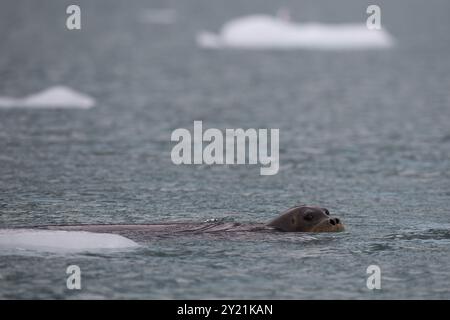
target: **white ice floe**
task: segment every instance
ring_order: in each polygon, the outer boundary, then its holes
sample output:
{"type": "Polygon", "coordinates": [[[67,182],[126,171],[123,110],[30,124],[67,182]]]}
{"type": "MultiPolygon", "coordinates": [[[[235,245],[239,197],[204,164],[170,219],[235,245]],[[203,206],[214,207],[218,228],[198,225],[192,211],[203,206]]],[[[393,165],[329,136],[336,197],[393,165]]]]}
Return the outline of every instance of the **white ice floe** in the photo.
{"type": "Polygon", "coordinates": [[[218,34],[204,31],[197,34],[197,43],[200,47],[213,49],[226,48],[251,49],[316,49],[327,50],[356,49],[389,48],[394,44],[394,39],[385,29],[377,30],[369,30],[365,24],[332,24],[312,23],[298,24],[279,17],[264,15],[253,15],[239,18],[228,22],[223,26],[218,34]]]}
{"type": "Polygon", "coordinates": [[[0,251],[5,250],[9,252],[13,251],[17,253],[21,251],[26,250],[49,252],[75,252],[94,251],[106,249],[113,250],[132,248],[140,246],[133,241],[120,235],[112,234],[96,233],[80,231],[63,231],[27,229],[0,229],[0,251]]]}
{"type": "Polygon", "coordinates": [[[139,14],[139,19],[142,23],[159,24],[165,24],[167,25],[175,23],[177,18],[176,11],[172,9],[165,8],[163,9],[148,9],[142,10],[139,14]]]}
{"type": "Polygon", "coordinates": [[[64,86],[54,86],[34,94],[29,95],[21,98],[17,98],[0,96],[0,108],[38,108],[55,109],[68,108],[89,109],[95,105],[95,100],[89,96],[64,86]]]}

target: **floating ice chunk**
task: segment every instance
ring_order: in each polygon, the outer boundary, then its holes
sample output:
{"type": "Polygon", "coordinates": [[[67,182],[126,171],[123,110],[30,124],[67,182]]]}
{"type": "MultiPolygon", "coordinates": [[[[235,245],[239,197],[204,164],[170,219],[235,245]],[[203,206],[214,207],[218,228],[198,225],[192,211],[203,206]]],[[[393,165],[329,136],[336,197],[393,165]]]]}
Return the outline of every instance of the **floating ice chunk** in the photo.
{"type": "Polygon", "coordinates": [[[369,30],[365,24],[329,24],[313,23],[299,24],[277,17],[265,15],[252,15],[232,20],[225,24],[218,35],[204,31],[197,34],[197,43],[200,47],[213,49],[224,48],[255,49],[316,49],[329,50],[352,49],[389,48],[394,44],[394,40],[390,34],[384,29],[378,30],[369,30]]]}
{"type": "Polygon", "coordinates": [[[0,96],[0,107],[11,107],[16,105],[17,101],[17,99],[12,98],[8,97],[4,97],[0,96]]]}
{"type": "Polygon", "coordinates": [[[91,97],[64,86],[54,86],[37,93],[22,98],[0,97],[0,108],[10,108],[14,107],[29,108],[50,108],[54,109],[59,108],[70,108],[89,109],[95,105],[95,100],[91,97]]]}
{"type": "Polygon", "coordinates": [[[13,250],[28,250],[50,252],[72,252],[95,251],[105,249],[119,249],[134,248],[140,245],[131,240],[122,236],[114,234],[96,233],[81,231],[64,231],[25,229],[0,229],[0,250],[4,250],[8,251],[13,250]]]}
{"type": "Polygon", "coordinates": [[[139,16],[139,20],[144,23],[159,24],[172,24],[176,22],[177,17],[176,12],[175,10],[166,8],[167,9],[147,9],[140,12],[139,16]]]}

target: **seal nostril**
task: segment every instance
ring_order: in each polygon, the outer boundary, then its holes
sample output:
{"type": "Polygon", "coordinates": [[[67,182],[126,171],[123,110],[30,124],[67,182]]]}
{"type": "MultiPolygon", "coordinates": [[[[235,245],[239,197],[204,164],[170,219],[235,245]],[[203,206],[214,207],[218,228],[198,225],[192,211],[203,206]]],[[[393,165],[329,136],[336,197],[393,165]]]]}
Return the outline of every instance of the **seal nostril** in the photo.
{"type": "Polygon", "coordinates": [[[340,222],[339,218],[336,218],[335,220],[338,225],[340,222]]]}
{"type": "Polygon", "coordinates": [[[329,220],[329,221],[331,225],[335,225],[337,223],[332,219],[329,220]]]}

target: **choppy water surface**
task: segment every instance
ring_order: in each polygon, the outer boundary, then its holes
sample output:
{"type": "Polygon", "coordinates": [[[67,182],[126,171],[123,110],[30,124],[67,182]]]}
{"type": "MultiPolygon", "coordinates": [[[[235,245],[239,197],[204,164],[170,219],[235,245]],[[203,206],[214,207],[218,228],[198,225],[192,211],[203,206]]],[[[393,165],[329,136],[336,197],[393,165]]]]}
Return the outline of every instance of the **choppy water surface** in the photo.
{"type": "MultiPolygon", "coordinates": [[[[217,30],[224,22],[241,15],[277,11],[271,1],[173,1],[166,3],[104,1],[82,2],[82,31],[65,30],[65,9],[69,3],[47,0],[4,3],[0,4],[0,96],[22,97],[55,85],[68,86],[95,98],[97,105],[89,110],[66,109],[62,110],[0,109],[0,228],[77,223],[140,223],[158,221],[201,221],[214,218],[237,222],[265,222],[286,208],[299,203],[320,204],[342,218],[348,230],[341,234],[172,235],[139,242],[139,247],[76,252],[0,249],[0,298],[370,298],[450,298],[450,62],[449,3],[445,1],[411,1],[381,2],[383,23],[398,42],[394,49],[369,51],[276,51],[204,50],[197,47],[194,35],[200,30],[217,30]],[[192,130],[193,120],[203,120],[204,127],[225,128],[280,128],[280,172],[274,176],[259,176],[259,166],[174,166],[170,159],[170,132],[181,127],[192,130]],[[177,13],[167,23],[151,23],[139,18],[143,8],[170,6],[177,13]],[[82,291],[66,290],[66,266],[77,263],[82,271],[82,291]],[[366,288],[366,268],[373,263],[382,269],[382,290],[374,292],[366,288]]],[[[337,9],[334,2],[288,2],[293,18],[301,21],[358,22],[365,18],[366,2],[344,1],[337,9]]]]}

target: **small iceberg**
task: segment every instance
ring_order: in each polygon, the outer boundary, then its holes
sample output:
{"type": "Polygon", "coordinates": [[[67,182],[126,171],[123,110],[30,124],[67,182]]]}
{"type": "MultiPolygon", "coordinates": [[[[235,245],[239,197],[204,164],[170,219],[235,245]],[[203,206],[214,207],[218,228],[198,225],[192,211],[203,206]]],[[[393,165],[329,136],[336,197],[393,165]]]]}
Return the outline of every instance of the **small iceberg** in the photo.
{"type": "Polygon", "coordinates": [[[96,233],[81,231],[63,231],[27,229],[0,229],[0,251],[16,252],[21,250],[51,252],[76,252],[95,251],[107,249],[112,250],[135,248],[140,246],[137,243],[129,239],[119,235],[113,234],[96,233]]]}
{"type": "Polygon", "coordinates": [[[14,108],[12,107],[23,108],[60,109],[68,108],[89,109],[95,105],[95,100],[91,97],[64,86],[54,86],[37,93],[22,98],[4,97],[0,96],[0,108],[14,108]]]}
{"type": "Polygon", "coordinates": [[[221,28],[220,34],[204,31],[197,34],[197,44],[203,48],[215,49],[226,48],[249,49],[312,49],[329,50],[390,48],[394,43],[394,39],[385,29],[377,30],[369,30],[365,24],[331,24],[311,23],[299,24],[292,22],[287,18],[265,15],[254,15],[242,17],[228,22],[221,28]]]}
{"type": "Polygon", "coordinates": [[[168,25],[173,24],[175,23],[177,18],[176,11],[172,9],[166,8],[162,9],[148,9],[144,10],[139,13],[139,19],[142,23],[157,24],[168,25]]]}

